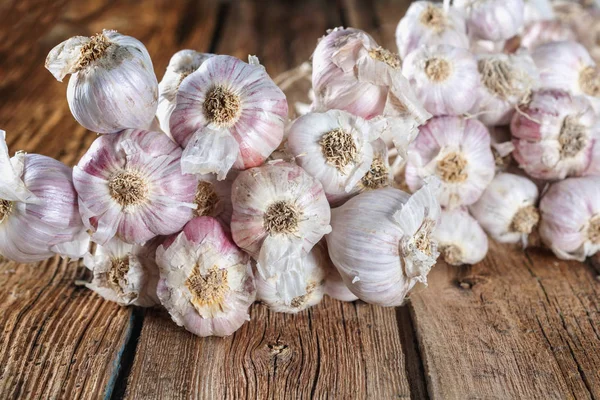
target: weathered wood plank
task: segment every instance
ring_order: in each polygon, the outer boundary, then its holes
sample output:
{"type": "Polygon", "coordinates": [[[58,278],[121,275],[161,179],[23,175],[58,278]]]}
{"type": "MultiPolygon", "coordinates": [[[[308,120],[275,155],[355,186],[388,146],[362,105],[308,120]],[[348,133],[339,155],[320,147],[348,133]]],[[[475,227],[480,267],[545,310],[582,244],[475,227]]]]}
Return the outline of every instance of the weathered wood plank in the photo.
{"type": "Polygon", "coordinates": [[[440,262],[430,274],[428,289],[411,297],[411,308],[424,360],[429,392],[433,398],[448,399],[481,398],[537,398],[541,399],[596,398],[600,396],[600,322],[598,311],[600,284],[595,278],[596,273],[586,264],[558,260],[546,251],[532,249],[525,253],[494,244],[488,256],[482,263],[469,267],[452,267],[440,262]]]}

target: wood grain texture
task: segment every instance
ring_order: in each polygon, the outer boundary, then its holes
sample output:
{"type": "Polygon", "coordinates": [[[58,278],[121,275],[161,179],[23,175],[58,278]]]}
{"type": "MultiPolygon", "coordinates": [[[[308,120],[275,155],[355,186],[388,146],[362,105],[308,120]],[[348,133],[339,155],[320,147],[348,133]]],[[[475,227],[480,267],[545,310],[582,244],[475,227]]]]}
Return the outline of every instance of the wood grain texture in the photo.
{"type": "Polygon", "coordinates": [[[489,255],[482,263],[469,267],[452,267],[440,262],[429,275],[430,288],[411,297],[411,308],[424,360],[429,392],[434,399],[499,398],[561,399],[570,398],[600,398],[600,318],[598,312],[600,284],[595,278],[596,272],[584,263],[558,261],[550,252],[533,249],[526,253],[493,244],[489,255]]]}

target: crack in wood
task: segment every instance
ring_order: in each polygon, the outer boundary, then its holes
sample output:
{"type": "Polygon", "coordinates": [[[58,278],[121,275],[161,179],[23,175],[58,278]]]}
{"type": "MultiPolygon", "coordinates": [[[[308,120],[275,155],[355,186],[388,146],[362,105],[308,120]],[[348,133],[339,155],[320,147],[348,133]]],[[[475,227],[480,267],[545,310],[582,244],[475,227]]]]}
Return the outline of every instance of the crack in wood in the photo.
{"type": "Polygon", "coordinates": [[[131,310],[129,322],[127,329],[125,340],[114,361],[114,368],[112,376],[108,386],[105,392],[104,400],[116,400],[124,398],[126,392],[128,380],[136,353],[137,348],[141,334],[144,318],[144,311],[136,307],[131,310]]]}

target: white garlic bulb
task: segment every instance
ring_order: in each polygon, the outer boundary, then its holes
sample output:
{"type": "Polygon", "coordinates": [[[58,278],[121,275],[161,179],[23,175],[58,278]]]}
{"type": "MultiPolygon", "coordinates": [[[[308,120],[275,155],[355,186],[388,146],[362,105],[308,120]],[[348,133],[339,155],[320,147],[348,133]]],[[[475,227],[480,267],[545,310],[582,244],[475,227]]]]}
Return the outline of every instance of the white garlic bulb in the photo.
{"type": "Polygon", "coordinates": [[[128,243],[142,244],[158,235],[167,235],[179,232],[193,216],[193,210],[197,207],[194,203],[198,182],[194,176],[182,174],[180,162],[182,151],[179,146],[162,133],[139,130],[126,130],[116,135],[99,136],[73,170],[73,178],[79,199],[79,209],[85,226],[93,232],[92,239],[102,245],[115,236],[128,243]]]}
{"type": "Polygon", "coordinates": [[[490,146],[490,135],[485,126],[477,120],[458,117],[434,117],[425,125],[421,127],[419,135],[409,148],[409,155],[406,168],[406,183],[413,192],[420,188],[428,177],[435,176],[441,181],[441,187],[438,193],[438,199],[441,205],[450,209],[474,203],[494,177],[495,169],[494,159],[490,146]]]}
{"type": "Polygon", "coordinates": [[[482,84],[479,88],[478,99],[471,113],[476,115],[486,125],[505,125],[509,123],[517,107],[527,102],[532,91],[540,87],[539,73],[531,57],[524,49],[514,54],[479,54],[478,59],[478,68],[482,84]]]}
{"type": "Polygon", "coordinates": [[[165,73],[159,85],[159,90],[158,105],[156,113],[162,131],[171,137],[169,123],[171,115],[176,105],[177,93],[182,82],[186,77],[197,70],[204,61],[213,56],[213,54],[201,53],[187,49],[179,51],[172,56],[168,65],[165,73]]]}
{"type": "Polygon", "coordinates": [[[434,241],[437,241],[439,251],[442,258],[449,264],[456,266],[467,264],[474,264],[480,262],[486,256],[488,249],[488,241],[487,236],[477,221],[465,210],[460,208],[453,210],[443,210],[438,224],[433,234],[434,241]]]}
{"type": "Polygon", "coordinates": [[[332,211],[332,231],[326,238],[330,257],[351,292],[364,301],[383,306],[400,306],[416,284],[426,284],[428,271],[435,263],[438,256],[437,245],[431,236],[440,214],[440,208],[432,188],[435,183],[430,183],[425,185],[412,196],[400,190],[392,188],[384,188],[362,193],[332,211]]]}
{"type": "Polygon", "coordinates": [[[430,116],[417,99],[401,71],[401,61],[398,55],[394,54],[378,45],[374,39],[364,31],[351,28],[335,28],[320,40],[313,54],[313,69],[312,82],[315,95],[314,111],[322,111],[332,109],[340,109],[366,119],[371,119],[379,115],[409,117],[418,125],[424,123],[430,116]]]}
{"type": "Polygon", "coordinates": [[[272,162],[262,166],[241,172],[234,183],[232,191],[233,212],[231,224],[232,236],[237,245],[249,253],[257,262],[257,271],[264,281],[275,277],[278,296],[288,305],[296,297],[306,295],[305,257],[315,244],[326,234],[330,232],[330,209],[321,184],[298,166],[283,162],[272,162]]]}
{"type": "Polygon", "coordinates": [[[455,8],[444,9],[442,4],[425,1],[417,1],[411,3],[405,15],[400,21],[397,27],[395,36],[400,56],[403,58],[407,57],[412,51],[422,46],[449,45],[465,49],[469,47],[469,39],[467,34],[465,17],[455,8]]]}
{"type": "Polygon", "coordinates": [[[521,35],[520,45],[525,48],[532,50],[541,45],[552,42],[571,40],[576,40],[576,36],[572,29],[567,25],[560,21],[554,20],[543,20],[528,24],[521,35]]]}
{"type": "Polygon", "coordinates": [[[541,216],[540,235],[545,244],[552,249],[556,256],[562,259],[572,259],[583,261],[600,250],[600,177],[596,176],[571,178],[552,184],[547,192],[543,195],[540,205],[541,216]]]}
{"type": "Polygon", "coordinates": [[[568,176],[578,176],[594,173],[594,169],[600,162],[594,159],[594,155],[600,151],[598,143],[600,139],[600,124],[589,101],[583,96],[575,96],[565,91],[556,89],[547,89],[535,92],[531,100],[521,113],[515,114],[511,126],[515,148],[513,155],[521,168],[534,178],[550,180],[563,179],[568,176]]]}
{"type": "Polygon", "coordinates": [[[593,60],[586,49],[579,43],[573,41],[550,42],[538,47],[532,52],[532,56],[539,70],[542,84],[546,88],[553,88],[566,90],[576,95],[585,95],[592,104],[596,112],[600,111],[600,69],[593,60]]]}
{"type": "Polygon", "coordinates": [[[491,237],[495,240],[502,243],[522,243],[525,248],[528,242],[528,237],[536,228],[539,221],[539,213],[537,208],[538,190],[535,184],[528,178],[508,173],[499,173],[492,181],[479,200],[470,207],[471,213],[491,237]]]}
{"type": "Polygon", "coordinates": [[[10,159],[4,131],[0,129],[0,255],[12,260],[23,263],[37,262],[52,256],[56,253],[66,257],[77,259],[85,254],[89,245],[89,238],[82,223],[78,210],[77,195],[73,186],[71,169],[58,161],[42,155],[18,152],[10,159]]]}
{"type": "Polygon", "coordinates": [[[114,31],[106,30],[90,38],[80,36],[72,37],[53,48],[47,57],[45,66],[59,82],[67,75],[71,74],[67,91],[67,99],[74,118],[85,128],[98,133],[114,133],[127,128],[147,129],[153,121],[157,109],[158,93],[158,84],[150,57],[144,45],[133,37],[122,35],[114,31]]]}
{"type": "Polygon", "coordinates": [[[295,159],[296,163],[321,183],[326,194],[338,195],[348,193],[362,179],[369,169],[373,160],[373,151],[370,142],[377,138],[377,132],[372,128],[370,123],[361,118],[340,110],[331,110],[324,113],[308,113],[294,121],[288,131],[287,146],[290,153],[295,159]]]}
{"type": "Polygon", "coordinates": [[[471,110],[477,99],[476,95],[480,80],[476,59],[468,50],[447,45],[440,45],[431,47],[422,46],[409,54],[403,62],[402,72],[409,81],[417,96],[427,111],[435,116],[446,115],[461,115],[471,110]]]}
{"type": "Polygon", "coordinates": [[[159,303],[156,291],[159,275],[158,267],[155,261],[155,254],[160,241],[160,237],[143,246],[128,244],[114,237],[103,246],[97,244],[94,254],[85,254],[84,263],[87,268],[93,272],[92,282],[86,283],[86,287],[94,291],[107,300],[115,302],[123,306],[133,305],[145,307],[150,307],[159,303]]]}
{"type": "Polygon", "coordinates": [[[508,39],[516,35],[522,27],[524,22],[524,4],[523,0],[454,0],[453,5],[465,13],[469,35],[479,39],[494,41],[500,41],[508,39]]]}
{"type": "Polygon", "coordinates": [[[256,276],[257,298],[268,305],[270,309],[276,312],[292,313],[296,313],[318,304],[322,300],[324,293],[324,283],[327,272],[323,264],[321,253],[317,253],[320,246],[317,244],[307,255],[303,256],[303,263],[304,267],[301,272],[305,287],[305,294],[293,298],[289,301],[285,299],[278,287],[280,277],[276,275],[264,280],[260,273],[256,276]]]}
{"type": "Polygon", "coordinates": [[[182,232],[167,239],[157,250],[156,261],[160,270],[160,279],[157,290],[160,301],[167,310],[175,323],[198,336],[229,336],[241,327],[246,321],[250,320],[249,309],[256,297],[256,290],[250,261],[248,256],[233,244],[218,221],[210,217],[199,217],[192,220],[186,225],[182,232]]]}
{"type": "Polygon", "coordinates": [[[180,85],[175,106],[170,118],[170,131],[173,137],[184,149],[182,157],[182,169],[184,173],[204,174],[215,173],[220,181],[224,179],[231,168],[241,170],[261,165],[273,151],[279,147],[283,138],[284,122],[288,113],[288,107],[285,95],[270,78],[263,67],[252,57],[250,65],[232,56],[220,55],[211,57],[202,63],[199,69],[189,75],[180,85]]]}

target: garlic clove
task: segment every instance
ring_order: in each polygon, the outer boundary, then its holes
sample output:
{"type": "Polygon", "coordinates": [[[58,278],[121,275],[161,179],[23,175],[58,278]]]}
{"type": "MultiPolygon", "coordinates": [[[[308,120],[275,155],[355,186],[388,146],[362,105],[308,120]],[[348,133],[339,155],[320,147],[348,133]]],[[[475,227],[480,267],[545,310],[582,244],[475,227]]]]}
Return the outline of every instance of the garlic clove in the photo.
{"type": "Polygon", "coordinates": [[[210,217],[200,217],[194,219],[187,224],[182,232],[169,238],[157,249],[156,260],[160,270],[160,279],[157,290],[160,301],[167,310],[175,323],[198,336],[228,336],[232,334],[250,319],[249,308],[256,298],[256,290],[249,257],[233,244],[217,220],[210,217]]]}
{"type": "Polygon", "coordinates": [[[528,243],[528,237],[536,228],[539,221],[539,212],[537,208],[538,192],[537,186],[528,178],[508,173],[499,173],[485,190],[480,199],[469,208],[472,214],[491,237],[495,240],[502,243],[522,243],[525,248],[528,243]]]}
{"type": "Polygon", "coordinates": [[[134,38],[120,34],[115,31],[105,31],[90,38],[80,36],[71,38],[53,48],[46,59],[46,67],[60,82],[67,74],[71,74],[67,91],[67,99],[74,118],[85,128],[98,133],[115,133],[127,128],[138,128],[145,129],[149,127],[156,113],[158,94],[158,84],[149,54],[143,44],[134,38]]]}
{"type": "Polygon", "coordinates": [[[600,177],[593,176],[578,178],[571,178],[552,184],[548,190],[543,196],[540,203],[541,221],[539,230],[541,238],[547,246],[551,248],[555,255],[562,259],[572,259],[583,261],[600,250],[600,177]]]}
{"type": "Polygon", "coordinates": [[[525,8],[523,0],[455,0],[452,5],[465,13],[468,32],[474,38],[493,41],[499,41],[508,39],[516,35],[522,27],[524,22],[524,14],[525,8]]]}
{"type": "Polygon", "coordinates": [[[437,242],[439,251],[444,260],[449,264],[456,266],[467,264],[474,264],[480,262],[486,256],[488,249],[488,241],[487,236],[477,221],[464,209],[457,209],[452,211],[442,210],[440,221],[432,235],[437,242]]]}

